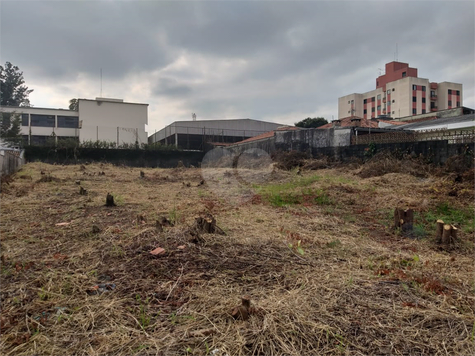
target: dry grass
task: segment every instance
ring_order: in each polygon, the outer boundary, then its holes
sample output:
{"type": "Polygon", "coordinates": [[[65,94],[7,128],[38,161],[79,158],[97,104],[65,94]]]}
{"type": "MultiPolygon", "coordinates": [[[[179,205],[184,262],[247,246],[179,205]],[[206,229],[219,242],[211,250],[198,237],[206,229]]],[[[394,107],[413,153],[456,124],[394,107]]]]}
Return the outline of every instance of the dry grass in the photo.
{"type": "MultiPolygon", "coordinates": [[[[209,178],[203,186],[201,171],[197,169],[135,169],[97,164],[65,167],[35,163],[26,165],[2,190],[1,221],[1,353],[5,355],[115,354],[120,355],[291,355],[314,354],[331,355],[406,354],[463,355],[474,354],[475,313],[473,247],[473,226],[460,226],[460,241],[448,250],[435,243],[429,227],[427,237],[418,240],[403,238],[389,228],[394,206],[409,206],[421,214],[432,211],[444,201],[457,209],[473,209],[473,185],[427,174],[423,179],[410,174],[394,173],[366,179],[345,168],[305,171],[302,177],[288,171],[264,172],[268,182],[245,186],[254,196],[237,204],[225,195],[217,196],[214,181],[209,178]],[[284,184],[288,191],[321,190],[328,194],[328,200],[274,207],[259,192],[262,187],[284,184]],[[197,215],[205,212],[213,214],[227,235],[203,235],[203,243],[191,243],[188,231],[197,215]],[[229,314],[243,295],[249,295],[254,309],[249,321],[234,320],[229,314]],[[161,233],[155,231],[155,221],[163,216],[176,223],[161,233]],[[101,294],[88,293],[92,287],[102,283],[116,286],[101,294]],[[107,192],[114,194],[118,206],[110,208],[104,206],[107,192]],[[159,246],[165,248],[165,254],[154,256],[148,252],[159,246]],[[80,196],[77,181],[89,192],[87,196],[80,196]],[[449,195],[455,184],[459,193],[457,197],[449,195]]],[[[252,172],[242,169],[244,180],[259,181],[252,172]]],[[[228,177],[229,168],[222,168],[219,177],[228,177]]]]}

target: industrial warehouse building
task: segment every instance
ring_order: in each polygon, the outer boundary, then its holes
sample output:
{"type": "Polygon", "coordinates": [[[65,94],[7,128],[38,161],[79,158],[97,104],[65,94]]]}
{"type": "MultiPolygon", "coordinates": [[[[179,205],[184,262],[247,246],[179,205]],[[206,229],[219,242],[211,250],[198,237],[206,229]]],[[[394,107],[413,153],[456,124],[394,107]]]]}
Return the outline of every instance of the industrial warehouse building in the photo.
{"type": "Polygon", "coordinates": [[[232,143],[237,142],[274,130],[284,125],[274,123],[261,121],[250,119],[231,119],[227,120],[210,120],[188,121],[179,121],[172,123],[149,137],[149,143],[158,143],[166,145],[173,145],[179,148],[193,150],[205,150],[208,144],[223,143],[232,143]]]}
{"type": "Polygon", "coordinates": [[[19,115],[21,119],[21,132],[24,144],[39,145],[45,144],[49,140],[75,139],[81,142],[90,141],[105,141],[119,145],[126,144],[147,143],[147,134],[144,126],[148,124],[148,104],[127,103],[120,99],[96,98],[95,100],[85,99],[78,99],[78,111],[61,109],[29,107],[10,107],[4,106],[0,107],[0,112],[19,115]]]}

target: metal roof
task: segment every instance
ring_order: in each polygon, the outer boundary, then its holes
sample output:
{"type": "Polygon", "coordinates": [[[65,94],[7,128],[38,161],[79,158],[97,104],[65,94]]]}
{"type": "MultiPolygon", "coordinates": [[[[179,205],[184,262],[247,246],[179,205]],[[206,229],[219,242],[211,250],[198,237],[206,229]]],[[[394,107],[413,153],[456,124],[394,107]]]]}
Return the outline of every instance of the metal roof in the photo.
{"type": "Polygon", "coordinates": [[[440,118],[401,125],[391,127],[387,127],[387,129],[394,130],[419,130],[443,128],[450,129],[454,129],[468,127],[475,127],[475,114],[470,114],[456,117],[440,118]]]}

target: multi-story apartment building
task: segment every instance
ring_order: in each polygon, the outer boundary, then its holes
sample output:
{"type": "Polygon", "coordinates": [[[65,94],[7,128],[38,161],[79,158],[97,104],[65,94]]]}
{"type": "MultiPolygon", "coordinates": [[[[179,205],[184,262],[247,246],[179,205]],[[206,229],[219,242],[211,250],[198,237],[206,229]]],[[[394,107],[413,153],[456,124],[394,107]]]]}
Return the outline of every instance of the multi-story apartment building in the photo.
{"type": "Polygon", "coordinates": [[[362,94],[356,93],[338,98],[338,118],[340,119],[351,116],[355,116],[363,118],[375,118],[381,115],[385,115],[394,118],[404,117],[454,108],[462,106],[462,84],[447,82],[436,83],[424,78],[417,78],[417,68],[411,68],[407,63],[397,62],[386,63],[384,75],[380,75],[376,80],[376,89],[362,94]]]}

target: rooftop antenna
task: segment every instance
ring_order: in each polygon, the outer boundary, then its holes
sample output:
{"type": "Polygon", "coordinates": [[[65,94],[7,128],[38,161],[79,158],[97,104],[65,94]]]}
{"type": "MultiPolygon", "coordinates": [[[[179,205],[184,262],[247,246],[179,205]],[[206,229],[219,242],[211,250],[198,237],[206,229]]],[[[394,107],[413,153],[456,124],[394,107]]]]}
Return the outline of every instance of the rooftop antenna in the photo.
{"type": "Polygon", "coordinates": [[[398,61],[398,43],[396,43],[396,51],[395,55],[396,57],[396,61],[398,61]]]}
{"type": "Polygon", "coordinates": [[[102,97],[102,68],[100,68],[100,97],[102,97]]]}
{"type": "Polygon", "coordinates": [[[196,113],[192,113],[192,120],[195,121],[196,121],[196,117],[197,117],[196,113]]]}
{"type": "Polygon", "coordinates": [[[378,68],[379,72],[379,76],[381,76],[382,70],[381,68],[378,68]]]}

